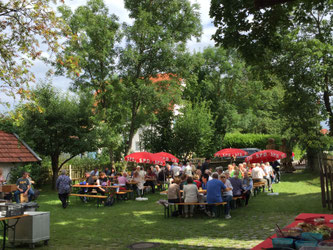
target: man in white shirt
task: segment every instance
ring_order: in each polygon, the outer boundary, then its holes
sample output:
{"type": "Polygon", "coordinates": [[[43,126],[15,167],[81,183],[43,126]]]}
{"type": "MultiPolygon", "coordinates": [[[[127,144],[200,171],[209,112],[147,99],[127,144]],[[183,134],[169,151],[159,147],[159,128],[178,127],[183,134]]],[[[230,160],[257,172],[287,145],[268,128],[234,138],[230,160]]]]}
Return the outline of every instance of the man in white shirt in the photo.
{"type": "Polygon", "coordinates": [[[185,171],[184,171],[187,176],[192,176],[192,168],[189,162],[187,162],[187,164],[185,168],[185,171]]]}
{"type": "Polygon", "coordinates": [[[260,166],[259,164],[255,164],[257,165],[252,169],[251,176],[253,180],[254,183],[259,182],[264,182],[265,184],[266,187],[267,185],[267,180],[263,178],[265,177],[263,176],[267,176],[266,175],[264,171],[260,166]]]}
{"type": "Polygon", "coordinates": [[[178,177],[180,174],[180,170],[181,170],[177,163],[174,163],[174,167],[172,168],[173,174],[174,177],[178,177]]]}

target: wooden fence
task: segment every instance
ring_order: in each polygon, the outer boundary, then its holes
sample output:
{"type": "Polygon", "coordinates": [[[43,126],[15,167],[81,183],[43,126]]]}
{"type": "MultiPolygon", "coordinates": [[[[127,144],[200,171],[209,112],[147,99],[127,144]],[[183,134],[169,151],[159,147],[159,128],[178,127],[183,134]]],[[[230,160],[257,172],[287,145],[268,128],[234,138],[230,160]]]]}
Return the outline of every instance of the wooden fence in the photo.
{"type": "Polygon", "coordinates": [[[318,163],[320,170],[321,193],[322,197],[322,205],[325,209],[326,207],[330,210],[333,210],[333,157],[331,156],[321,156],[323,157],[318,157],[318,163]]]}

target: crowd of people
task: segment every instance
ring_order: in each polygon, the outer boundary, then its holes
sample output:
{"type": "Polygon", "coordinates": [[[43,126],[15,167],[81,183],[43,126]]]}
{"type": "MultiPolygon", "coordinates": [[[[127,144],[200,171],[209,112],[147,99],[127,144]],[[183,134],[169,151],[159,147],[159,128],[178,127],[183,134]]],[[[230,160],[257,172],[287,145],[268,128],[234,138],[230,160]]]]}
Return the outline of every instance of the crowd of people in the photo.
{"type": "MultiPolygon", "coordinates": [[[[190,162],[177,164],[167,165],[166,168],[162,168],[158,174],[158,180],[171,183],[168,190],[168,202],[173,203],[178,203],[182,202],[189,203],[197,202],[201,203],[205,202],[209,205],[203,208],[208,216],[213,217],[216,215],[216,206],[208,206],[211,204],[223,202],[228,203],[225,207],[225,219],[231,219],[230,211],[231,205],[233,197],[242,197],[245,201],[245,206],[247,206],[249,201],[254,182],[264,182],[267,190],[272,192],[272,184],[275,179],[275,173],[270,163],[255,164],[241,163],[237,167],[235,163],[228,165],[228,169],[224,171],[222,167],[216,168],[217,172],[214,172],[209,166],[209,158],[204,163],[196,166],[190,162]],[[206,194],[203,192],[199,193],[200,189],[206,190],[206,194]]],[[[180,205],[174,215],[182,215],[185,217],[192,217],[194,205],[187,205],[184,207],[180,205]]]]}
{"type": "MultiPolygon", "coordinates": [[[[148,167],[145,172],[143,167],[137,166],[130,172],[125,172],[119,173],[113,168],[105,168],[102,172],[96,168],[85,173],[85,180],[79,184],[86,185],[97,185],[96,191],[104,196],[106,192],[105,186],[116,184],[119,186],[119,191],[127,189],[132,189],[141,197],[143,196],[145,187],[150,187],[152,193],[155,193],[156,184],[168,187],[168,201],[172,203],[187,202],[203,202],[212,203],[227,202],[225,209],[226,219],[231,218],[230,212],[231,202],[233,197],[244,197],[246,207],[249,201],[254,182],[264,182],[267,190],[272,190],[271,186],[275,179],[275,173],[270,163],[260,164],[253,164],[241,163],[237,167],[235,163],[228,165],[228,169],[224,171],[222,167],[217,167],[215,173],[209,165],[211,160],[207,158],[203,164],[199,163],[196,165],[190,162],[167,164],[164,168],[157,165],[148,167]],[[207,190],[205,194],[198,190],[207,190]]],[[[59,198],[62,202],[64,209],[67,205],[66,200],[70,191],[69,187],[71,183],[68,179],[64,177],[65,173],[62,173],[57,182],[59,198]]],[[[175,212],[186,217],[192,217],[194,206],[181,207],[175,212]]],[[[214,206],[210,207],[202,207],[209,216],[215,216],[214,206]]],[[[88,187],[80,189],[79,193],[84,194],[92,191],[92,187],[88,187]]],[[[87,202],[86,198],[82,197],[83,202],[87,202]]]]}

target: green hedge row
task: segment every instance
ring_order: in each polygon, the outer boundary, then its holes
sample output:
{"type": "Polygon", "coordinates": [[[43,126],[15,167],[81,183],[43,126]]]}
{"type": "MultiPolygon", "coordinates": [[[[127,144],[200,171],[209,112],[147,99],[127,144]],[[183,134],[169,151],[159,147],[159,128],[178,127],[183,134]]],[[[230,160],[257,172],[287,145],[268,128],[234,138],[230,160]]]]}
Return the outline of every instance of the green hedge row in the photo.
{"type": "Polygon", "coordinates": [[[237,148],[258,148],[263,150],[265,149],[269,139],[272,138],[275,140],[275,145],[277,150],[281,144],[281,141],[282,137],[278,135],[256,134],[247,134],[233,133],[229,133],[227,134],[226,134],[222,143],[222,147],[225,148],[230,148],[228,147],[237,148]]]}

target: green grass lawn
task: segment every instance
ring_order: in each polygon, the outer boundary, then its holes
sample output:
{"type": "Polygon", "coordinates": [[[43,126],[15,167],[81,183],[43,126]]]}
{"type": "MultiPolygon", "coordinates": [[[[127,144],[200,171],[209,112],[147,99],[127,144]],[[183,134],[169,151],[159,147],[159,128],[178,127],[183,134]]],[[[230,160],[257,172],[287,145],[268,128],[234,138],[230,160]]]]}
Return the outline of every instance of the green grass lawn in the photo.
{"type": "Polygon", "coordinates": [[[158,194],[148,194],[149,201],[128,201],[117,203],[111,207],[101,207],[97,209],[95,203],[85,204],[71,196],[71,203],[67,209],[62,208],[56,193],[50,190],[43,190],[38,202],[40,206],[39,211],[51,211],[51,238],[48,247],[41,246],[37,249],[126,249],[129,245],[139,242],[156,242],[160,243],[159,249],[217,248],[230,249],[248,249],[259,243],[272,234],[276,223],[281,227],[291,223],[296,215],[302,212],[325,213],[330,213],[321,207],[320,183],[319,178],[307,173],[297,172],[298,173],[282,175],[282,183],[273,185],[274,192],[278,192],[280,196],[269,196],[264,192],[255,197],[251,197],[248,207],[241,207],[231,211],[232,219],[227,220],[223,217],[216,219],[210,219],[201,214],[189,219],[181,218],[164,219],[162,206],[155,204],[157,200],[167,198],[158,194]]]}

